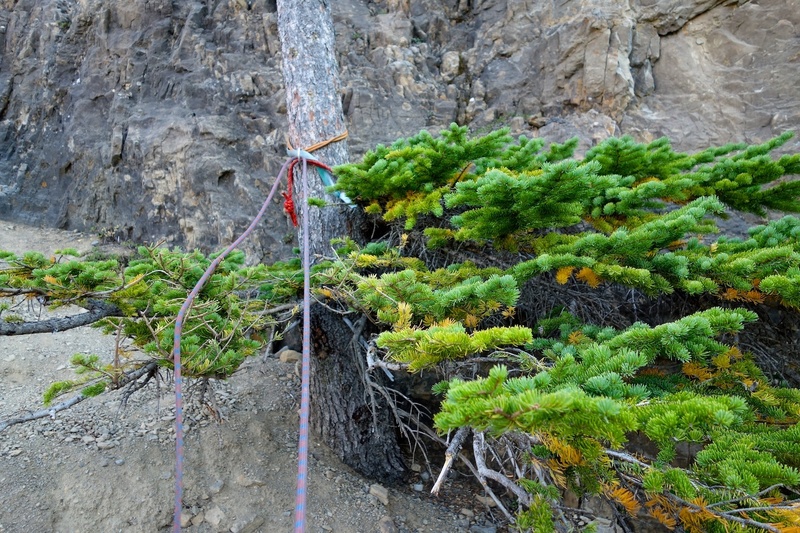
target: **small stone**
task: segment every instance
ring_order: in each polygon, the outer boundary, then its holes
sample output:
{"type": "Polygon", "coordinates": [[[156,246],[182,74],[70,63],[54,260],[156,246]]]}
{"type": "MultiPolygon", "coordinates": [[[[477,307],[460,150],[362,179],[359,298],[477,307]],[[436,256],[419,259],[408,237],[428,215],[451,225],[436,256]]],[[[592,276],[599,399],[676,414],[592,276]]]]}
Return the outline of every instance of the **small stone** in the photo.
{"type": "Polygon", "coordinates": [[[21,449],[14,449],[9,452],[10,457],[14,457],[18,456],[23,453],[23,450],[21,449]]]}
{"type": "Polygon", "coordinates": [[[287,349],[280,352],[279,357],[280,361],[284,363],[291,363],[299,361],[301,358],[301,354],[295,350],[287,349]]]}
{"type": "Polygon", "coordinates": [[[422,492],[424,489],[424,485],[421,483],[417,483],[412,485],[413,490],[417,492],[422,492]]]}
{"type": "Polygon", "coordinates": [[[204,512],[200,511],[199,513],[192,518],[191,523],[193,526],[197,526],[201,524],[204,520],[205,516],[204,512]]]}
{"type": "Polygon", "coordinates": [[[181,512],[180,517],[180,523],[181,527],[188,527],[191,522],[192,515],[187,511],[185,510],[181,512]]]}
{"type": "Polygon", "coordinates": [[[253,514],[237,520],[230,529],[230,533],[253,533],[266,521],[263,517],[253,514]]]}
{"type": "Polygon", "coordinates": [[[469,530],[470,533],[497,533],[497,527],[493,525],[473,525],[469,530]]]}
{"type": "Polygon", "coordinates": [[[413,463],[410,468],[413,472],[421,472],[422,470],[422,466],[420,465],[421,464],[413,463]]]}
{"type": "Polygon", "coordinates": [[[241,486],[247,488],[257,486],[266,486],[266,482],[262,480],[242,474],[238,474],[236,478],[236,483],[241,486]]]}
{"type": "Polygon", "coordinates": [[[468,518],[472,518],[475,516],[473,511],[469,509],[465,508],[462,508],[459,512],[460,512],[460,514],[468,518]]]}
{"type": "Polygon", "coordinates": [[[108,459],[103,458],[98,463],[100,467],[105,467],[109,466],[110,462],[109,463],[108,459]]]}
{"type": "Polygon", "coordinates": [[[117,442],[115,441],[102,441],[97,443],[97,445],[98,449],[103,450],[111,449],[117,446],[117,442]]]}
{"type": "Polygon", "coordinates": [[[205,512],[205,521],[209,523],[214,528],[218,527],[219,525],[225,517],[225,513],[217,506],[215,506],[205,512]]]}
{"type": "Polygon", "coordinates": [[[492,498],[488,496],[484,496],[476,495],[475,498],[478,502],[489,508],[491,508],[496,507],[496,503],[492,498]]]}
{"type": "Polygon", "coordinates": [[[87,436],[82,437],[81,440],[84,444],[88,444],[94,442],[95,440],[95,438],[87,435],[87,436]]]}
{"type": "Polygon", "coordinates": [[[213,495],[215,495],[219,493],[222,489],[224,485],[224,481],[220,479],[219,479],[212,483],[209,487],[209,492],[213,495]]]}
{"type": "Polygon", "coordinates": [[[420,474],[420,478],[424,481],[428,481],[430,479],[430,475],[428,471],[422,471],[420,474]]]}
{"type": "Polygon", "coordinates": [[[397,529],[392,519],[388,516],[383,516],[378,523],[379,533],[396,533],[397,529]]]}
{"type": "Polygon", "coordinates": [[[125,462],[124,459],[120,458],[115,460],[115,464],[118,466],[120,466],[124,465],[125,462]]]}
{"type": "Polygon", "coordinates": [[[374,496],[384,505],[388,505],[389,502],[388,497],[388,489],[379,484],[371,484],[369,490],[369,494],[374,496]]]}

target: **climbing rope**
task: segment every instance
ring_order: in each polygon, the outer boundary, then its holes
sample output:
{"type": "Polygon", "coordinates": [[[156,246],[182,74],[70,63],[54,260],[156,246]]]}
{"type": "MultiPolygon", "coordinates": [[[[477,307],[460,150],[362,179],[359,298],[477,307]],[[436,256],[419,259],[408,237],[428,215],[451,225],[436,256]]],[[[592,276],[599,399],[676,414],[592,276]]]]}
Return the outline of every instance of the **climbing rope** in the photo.
{"type": "Polygon", "coordinates": [[[179,311],[175,323],[173,350],[175,393],[175,418],[176,452],[175,499],[173,525],[173,531],[177,533],[181,532],[181,522],[183,487],[183,435],[183,404],[180,347],[183,323],[196,297],[223,259],[240,244],[253,231],[264,215],[280,183],[280,179],[291,161],[287,161],[281,169],[270,192],[257,215],[246,230],[211,263],[190,293],[179,311]]]}
{"type": "MultiPolygon", "coordinates": [[[[305,529],[308,461],[308,434],[310,410],[310,271],[309,221],[307,204],[309,195],[308,190],[307,170],[309,163],[317,168],[322,180],[327,186],[325,173],[329,172],[328,178],[332,183],[332,170],[317,160],[310,152],[347,137],[347,130],[344,133],[326,141],[314,145],[306,150],[294,150],[288,142],[289,146],[288,154],[294,157],[294,164],[302,160],[302,201],[306,208],[302,210],[302,238],[304,287],[303,302],[303,327],[301,383],[301,402],[298,447],[298,466],[295,508],[295,533],[303,533],[305,529]]],[[[290,164],[290,169],[294,166],[290,164]]]]}
{"type": "Polygon", "coordinates": [[[295,507],[295,533],[303,533],[305,529],[308,458],[308,431],[310,412],[310,264],[309,221],[307,204],[308,192],[307,169],[308,159],[302,158],[302,190],[303,200],[307,208],[302,210],[302,237],[304,289],[303,296],[303,327],[302,348],[301,401],[298,447],[298,468],[295,507]]]}
{"type": "MultiPolygon", "coordinates": [[[[211,263],[190,293],[178,313],[175,325],[173,351],[175,390],[176,463],[173,532],[180,533],[182,512],[184,447],[183,406],[180,348],[183,323],[196,297],[224,258],[247,238],[261,220],[277,190],[283,174],[287,174],[288,193],[284,193],[284,207],[290,214],[293,224],[298,226],[292,197],[293,187],[293,169],[302,160],[302,188],[303,202],[307,205],[308,192],[307,169],[309,163],[317,168],[324,185],[332,184],[332,169],[313,157],[310,152],[347,137],[348,133],[344,133],[303,150],[294,150],[289,143],[287,153],[291,158],[285,162],[260,210],[246,230],[211,263]]],[[[295,532],[302,533],[305,529],[305,515],[308,445],[308,430],[310,395],[310,265],[308,210],[303,208],[302,229],[303,269],[304,273],[302,373],[301,388],[301,417],[299,431],[297,487],[295,517],[295,532]]]]}

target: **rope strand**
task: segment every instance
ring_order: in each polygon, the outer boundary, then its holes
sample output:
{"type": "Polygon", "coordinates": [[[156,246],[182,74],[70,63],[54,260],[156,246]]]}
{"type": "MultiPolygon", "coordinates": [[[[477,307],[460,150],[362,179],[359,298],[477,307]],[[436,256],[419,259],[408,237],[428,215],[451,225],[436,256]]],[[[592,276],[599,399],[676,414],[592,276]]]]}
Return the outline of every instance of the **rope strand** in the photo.
{"type": "Polygon", "coordinates": [[[259,212],[246,230],[211,263],[190,293],[178,313],[175,324],[173,352],[175,390],[175,423],[176,445],[175,496],[173,524],[173,533],[180,533],[182,512],[184,445],[182,380],[180,347],[183,324],[196,297],[223,259],[245,240],[260,222],[277,190],[284,172],[290,176],[288,193],[284,193],[285,207],[296,227],[297,223],[292,197],[293,185],[290,174],[298,162],[302,162],[302,191],[304,208],[302,212],[302,237],[304,284],[303,349],[301,392],[301,414],[298,450],[298,469],[295,522],[295,533],[303,533],[305,529],[305,514],[307,479],[308,441],[308,431],[310,404],[310,265],[308,208],[308,185],[307,172],[308,163],[322,171],[332,172],[331,168],[315,159],[309,153],[331,143],[345,139],[349,135],[346,131],[337,136],[313,145],[306,150],[293,150],[287,139],[292,157],[285,162],[259,212]]]}
{"type": "Polygon", "coordinates": [[[263,217],[272,199],[277,191],[281,178],[292,160],[288,160],[283,165],[276,179],[270,192],[258,213],[248,228],[211,263],[188,296],[177,315],[175,326],[173,351],[174,365],[175,397],[176,468],[175,481],[175,501],[174,506],[173,529],[174,533],[181,533],[181,522],[183,487],[183,435],[183,406],[180,343],[183,323],[196,297],[223,259],[240,244],[252,232],[263,217]]]}
{"type": "Polygon", "coordinates": [[[305,207],[302,211],[302,237],[304,286],[303,303],[302,371],[301,376],[301,403],[298,448],[298,468],[295,513],[295,533],[303,533],[305,529],[308,449],[308,430],[310,414],[310,263],[309,220],[307,199],[308,195],[307,160],[302,158],[302,200],[305,207]]]}

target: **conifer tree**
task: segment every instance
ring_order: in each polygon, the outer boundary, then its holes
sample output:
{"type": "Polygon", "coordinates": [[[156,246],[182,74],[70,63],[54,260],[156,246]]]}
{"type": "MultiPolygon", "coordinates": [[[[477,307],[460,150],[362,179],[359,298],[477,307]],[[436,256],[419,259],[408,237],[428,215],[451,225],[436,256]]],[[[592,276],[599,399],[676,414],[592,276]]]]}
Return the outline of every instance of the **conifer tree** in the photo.
{"type": "MultiPolygon", "coordinates": [[[[766,373],[757,357],[738,342],[769,308],[796,321],[800,298],[800,222],[795,216],[772,218],[740,235],[719,235],[720,220],[737,210],[753,213],[798,212],[800,155],[771,156],[791,138],[787,133],[758,146],[730,145],[689,154],[675,152],[665,138],[643,145],[628,137],[609,139],[577,158],[575,141],[547,146],[541,139],[512,139],[504,129],[476,138],[454,124],[437,138],[425,132],[366,153],[362,161],[338,167],[336,187],[389,227],[382,239],[364,246],[346,238],[333,242],[335,252],[315,265],[312,278],[316,298],[328,307],[357,312],[377,325],[373,336],[363,339],[367,381],[379,371],[441,372],[432,439],[453,436],[447,456],[458,456],[458,445],[471,435],[473,468],[483,486],[520,530],[565,531],[572,527],[561,497],[567,492],[605,498],[633,520],[649,519],[689,531],[794,531],[800,524],[800,389],[780,375],[766,373]],[[550,301],[540,292],[569,290],[579,304],[612,294],[615,287],[624,288],[639,300],[680,294],[691,308],[674,320],[583,320],[568,301],[550,301]]],[[[200,254],[143,247],[127,265],[108,259],[3,254],[8,267],[0,272],[0,293],[18,299],[31,294],[55,305],[72,302],[99,309],[99,326],[128,335],[146,356],[108,365],[91,356],[72,359],[81,372],[76,379],[51,386],[46,399],[76,388],[91,396],[109,387],[137,387],[136,373],[148,365],[169,367],[168,348],[175,311],[208,260],[200,254]]],[[[276,336],[290,319],[302,283],[298,261],[249,267],[238,254],[227,260],[201,295],[184,349],[191,374],[199,378],[228,377],[248,354],[276,336]]],[[[0,333],[23,331],[10,304],[0,310],[0,333]]],[[[399,429],[424,423],[402,404],[392,411],[399,429]]],[[[372,394],[394,397],[375,380],[367,385],[372,394]]]]}
{"type": "Polygon", "coordinates": [[[690,531],[749,530],[792,531],[800,522],[800,443],[797,439],[800,390],[772,385],[751,356],[729,341],[758,317],[752,310],[727,306],[729,301],[797,310],[800,266],[798,219],[790,216],[752,228],[747,235],[718,236],[717,222],[733,209],[762,215],[769,209],[798,212],[799,181],[782,178],[800,174],[800,155],[769,156],[792,136],[787,133],[758,146],[729,145],[692,154],[676,153],[665,138],[643,145],[628,137],[604,141],[581,158],[574,157],[575,141],[544,149],[542,140],[512,139],[503,130],[467,141],[466,129],[452,126],[437,140],[425,132],[368,153],[361,162],[339,167],[337,188],[386,221],[401,220],[404,230],[395,253],[457,254],[465,247],[504,259],[485,269],[465,261],[435,271],[395,259],[382,265],[385,271],[356,284],[359,302],[388,328],[375,340],[387,359],[413,371],[436,368],[452,376],[434,388],[443,398],[434,426],[442,433],[471,431],[479,477],[494,480],[518,495],[517,526],[543,532],[568,528],[559,499],[560,491],[603,495],[633,517],[649,516],[671,529],[679,525],[690,531]],[[652,296],[681,292],[717,301],[718,305],[660,325],[583,324],[575,316],[553,307],[549,315],[514,317],[530,303],[517,300],[524,285],[544,275],[557,285],[624,286],[652,296]],[[506,450],[512,440],[518,462],[512,471],[493,472],[485,463],[487,437],[506,450]],[[457,362],[480,358],[498,361],[486,375],[464,374],[457,362]],[[635,435],[656,447],[652,456],[629,443],[635,435]],[[678,448],[687,443],[699,448],[693,455],[681,456],[678,448]],[[427,242],[425,248],[412,242],[418,235],[427,242]]]}

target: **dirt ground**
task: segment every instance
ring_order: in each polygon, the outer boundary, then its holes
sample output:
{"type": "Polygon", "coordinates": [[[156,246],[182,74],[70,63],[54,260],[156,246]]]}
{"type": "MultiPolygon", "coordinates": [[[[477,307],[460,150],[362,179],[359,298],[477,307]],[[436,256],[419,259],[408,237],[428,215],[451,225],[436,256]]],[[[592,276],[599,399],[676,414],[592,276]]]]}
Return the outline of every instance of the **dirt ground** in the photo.
{"type": "MultiPolygon", "coordinates": [[[[136,393],[123,410],[120,392],[106,393],[48,418],[11,427],[0,433],[0,533],[158,532],[171,528],[174,484],[174,399],[169,381],[136,393]]],[[[184,496],[186,532],[286,532],[293,526],[299,396],[299,383],[294,364],[281,362],[275,357],[250,359],[229,381],[215,385],[216,406],[223,419],[218,422],[196,404],[197,394],[188,398],[184,496]]],[[[339,461],[325,445],[312,439],[310,450],[307,532],[457,532],[488,533],[504,530],[494,525],[493,516],[463,488],[468,476],[457,473],[438,499],[428,494],[436,472],[417,473],[404,486],[390,487],[387,505],[368,492],[373,481],[361,477],[339,461]]],[[[0,421],[41,408],[41,395],[50,382],[74,377],[67,358],[76,353],[93,353],[110,359],[115,340],[91,328],[79,328],[62,333],[0,338],[0,421]]],[[[98,237],[0,221],[0,249],[22,252],[31,249],[49,254],[67,246],[88,252],[98,237]]],[[[31,320],[43,312],[37,303],[19,302],[16,312],[31,320]]],[[[81,311],[75,307],[60,313],[73,314],[81,311]]]]}

